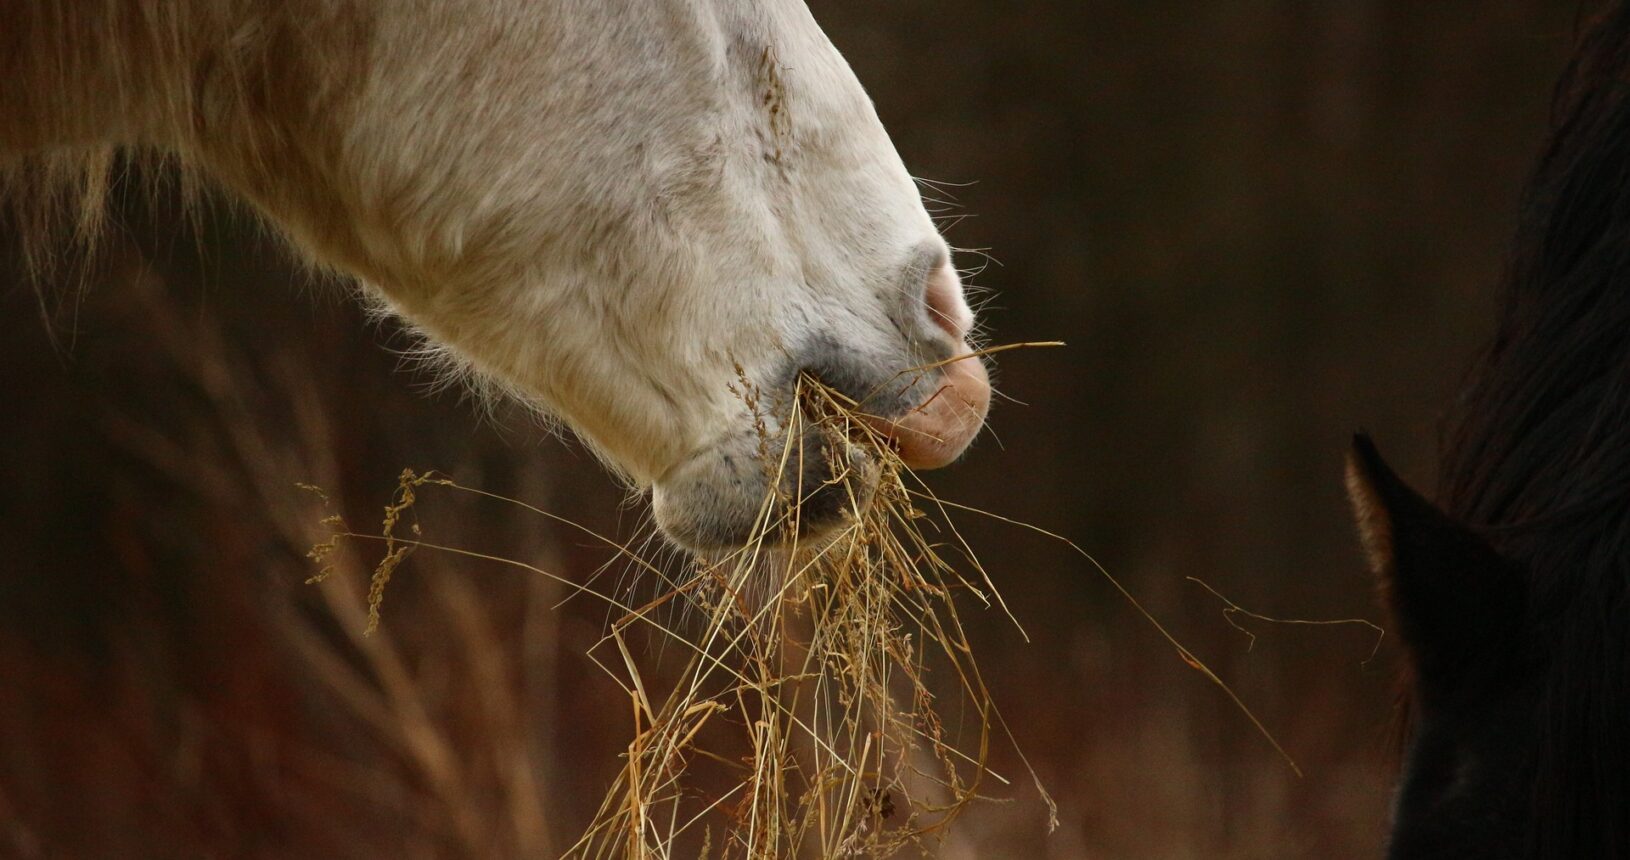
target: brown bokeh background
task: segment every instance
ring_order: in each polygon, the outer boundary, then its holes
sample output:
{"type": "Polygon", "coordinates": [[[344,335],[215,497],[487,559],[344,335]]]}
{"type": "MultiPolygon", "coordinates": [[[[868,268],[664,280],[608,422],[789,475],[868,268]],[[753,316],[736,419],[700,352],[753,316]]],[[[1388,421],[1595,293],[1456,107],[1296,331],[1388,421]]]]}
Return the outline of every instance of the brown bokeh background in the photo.
{"type": "MultiPolygon", "coordinates": [[[[946,205],[946,229],[963,262],[992,294],[985,318],[996,342],[1061,338],[1069,347],[1004,355],[993,432],[960,466],[930,478],[943,496],[1060,532],[1083,545],[1237,690],[1305,771],[1298,779],[1225,696],[1187,666],[1092,567],[1053,541],[973,516],[962,522],[1031,638],[1027,644],[998,612],[973,613],[974,644],[1017,738],[1062,808],[1056,833],[1025,780],[959,821],[940,856],[1000,858],[1375,857],[1383,843],[1392,770],[1394,643],[1356,626],[1232,626],[1195,576],[1247,609],[1278,618],[1383,620],[1348,524],[1339,475],[1349,433],[1367,427],[1406,475],[1429,487],[1437,418],[1491,319],[1491,292],[1524,169],[1545,129],[1548,89],[1568,52],[1577,8],[1567,1],[1174,3],[1161,0],[1032,0],[1023,4],[814,0],[813,10],[871,91],[908,165],[946,205]]],[[[393,351],[409,344],[389,323],[369,324],[332,279],[300,272],[251,220],[215,204],[186,227],[173,197],[121,190],[97,266],[59,275],[44,323],[8,246],[0,372],[0,857],[556,857],[591,818],[631,727],[619,689],[582,654],[603,632],[606,611],[522,570],[419,554],[391,587],[383,635],[359,638],[361,558],[344,558],[337,582],[304,586],[324,508],[294,482],[321,484],[352,523],[367,526],[404,466],[435,467],[621,536],[639,535],[642,513],[587,455],[514,415],[485,416],[453,394],[425,396],[393,351]]],[[[611,555],[579,533],[503,508],[445,497],[425,507],[426,530],[583,581],[611,555]]],[[[613,566],[601,582],[648,597],[656,587],[613,566]]],[[[1012,750],[1001,748],[996,770],[1019,777],[1012,750]]]]}

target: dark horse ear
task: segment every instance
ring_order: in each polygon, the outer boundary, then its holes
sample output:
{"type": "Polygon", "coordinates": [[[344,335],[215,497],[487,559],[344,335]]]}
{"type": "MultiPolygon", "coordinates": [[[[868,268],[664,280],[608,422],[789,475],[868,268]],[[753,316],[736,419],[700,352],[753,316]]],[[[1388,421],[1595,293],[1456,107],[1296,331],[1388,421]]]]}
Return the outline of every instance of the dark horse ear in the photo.
{"type": "Polygon", "coordinates": [[[1522,622],[1525,589],[1519,568],[1498,554],[1480,536],[1442,512],[1408,486],[1388,467],[1367,435],[1356,435],[1347,463],[1346,482],[1362,540],[1426,691],[1447,695],[1498,672],[1522,622]]]}

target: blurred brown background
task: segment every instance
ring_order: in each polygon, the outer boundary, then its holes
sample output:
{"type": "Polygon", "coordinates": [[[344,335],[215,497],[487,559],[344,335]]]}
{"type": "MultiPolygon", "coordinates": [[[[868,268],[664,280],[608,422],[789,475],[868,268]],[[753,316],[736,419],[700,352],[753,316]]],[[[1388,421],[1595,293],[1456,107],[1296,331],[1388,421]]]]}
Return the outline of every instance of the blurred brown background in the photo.
{"type": "MultiPolygon", "coordinates": [[[[1020,742],[1061,805],[1061,828],[1047,836],[1039,800],[1025,782],[961,820],[941,856],[1001,858],[1372,857],[1382,845],[1390,783],[1393,650],[1362,627],[1251,626],[1254,648],[1191,575],[1255,612],[1287,618],[1379,618],[1340,494],[1341,457],[1351,430],[1369,428],[1405,474],[1430,487],[1437,416],[1490,320],[1490,290],[1524,170],[1545,127],[1548,90],[1568,51],[1577,6],[1569,2],[1277,2],[813,0],[814,11],[869,88],[908,165],[946,199],[950,240],[996,258],[973,282],[995,292],[985,318],[997,342],[1062,338],[1068,349],[1011,353],[1000,361],[1001,404],[988,437],[963,464],[930,480],[944,496],[1069,535],[1093,553],[1238,691],[1305,770],[1297,779],[1227,699],[1198,675],[1084,562],[1048,540],[974,517],[963,522],[1033,641],[993,612],[973,615],[975,645],[1020,742]]],[[[587,455],[511,415],[485,419],[453,394],[424,397],[390,350],[408,345],[390,324],[369,325],[329,280],[297,271],[253,223],[218,205],[183,229],[173,201],[124,191],[98,266],[60,278],[89,288],[54,292],[48,329],[7,248],[0,382],[0,857],[555,857],[591,818],[629,732],[626,700],[581,653],[601,635],[606,611],[531,573],[420,554],[390,590],[383,635],[360,640],[357,558],[323,588],[302,585],[323,508],[293,482],[322,484],[354,526],[370,526],[402,466],[433,467],[627,537],[643,517],[587,455]]],[[[577,533],[504,509],[447,497],[425,507],[426,530],[583,581],[610,554],[577,533]]],[[[602,581],[647,597],[655,588],[613,567],[602,581]]],[[[999,750],[995,768],[1017,777],[1012,750],[999,750]]]]}

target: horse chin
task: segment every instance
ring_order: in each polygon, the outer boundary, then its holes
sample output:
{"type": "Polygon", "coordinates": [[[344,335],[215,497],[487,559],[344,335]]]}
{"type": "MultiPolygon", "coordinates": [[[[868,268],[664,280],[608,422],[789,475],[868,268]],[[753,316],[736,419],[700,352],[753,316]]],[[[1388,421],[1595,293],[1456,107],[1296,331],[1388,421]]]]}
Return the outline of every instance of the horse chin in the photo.
{"type": "Polygon", "coordinates": [[[880,470],[875,456],[845,441],[838,450],[816,430],[805,431],[793,446],[782,436],[772,436],[763,443],[751,428],[704,449],[673,468],[653,485],[652,500],[656,524],[669,540],[704,559],[717,562],[746,547],[778,551],[815,548],[831,540],[870,506],[876,491],[880,470]]]}

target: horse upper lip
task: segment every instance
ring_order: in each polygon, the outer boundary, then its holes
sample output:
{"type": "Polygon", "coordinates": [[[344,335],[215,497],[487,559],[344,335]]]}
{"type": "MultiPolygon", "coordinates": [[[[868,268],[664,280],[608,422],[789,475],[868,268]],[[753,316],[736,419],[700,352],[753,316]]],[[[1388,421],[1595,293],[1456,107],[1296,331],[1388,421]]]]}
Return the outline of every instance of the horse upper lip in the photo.
{"type": "Polygon", "coordinates": [[[971,354],[961,359],[945,363],[932,369],[937,384],[927,396],[897,416],[875,418],[874,423],[893,440],[905,465],[915,468],[936,468],[950,464],[963,453],[983,427],[989,406],[990,394],[988,372],[980,358],[971,354]]]}

